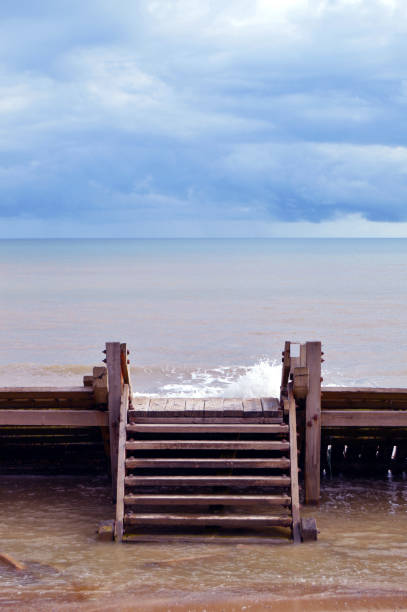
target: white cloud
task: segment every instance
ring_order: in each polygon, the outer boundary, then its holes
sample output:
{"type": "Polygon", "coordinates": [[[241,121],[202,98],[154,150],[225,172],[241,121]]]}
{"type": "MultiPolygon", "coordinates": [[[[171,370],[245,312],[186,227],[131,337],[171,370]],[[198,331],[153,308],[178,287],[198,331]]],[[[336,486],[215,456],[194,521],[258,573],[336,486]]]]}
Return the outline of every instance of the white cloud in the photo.
{"type": "MultiPolygon", "coordinates": [[[[0,209],[7,216],[18,209],[25,220],[30,212],[42,220],[80,215],[82,223],[99,209],[106,223],[109,208],[124,211],[132,205],[140,218],[154,208],[158,235],[171,212],[194,230],[194,225],[224,220],[254,228],[288,218],[301,224],[337,215],[345,219],[406,220],[407,212],[405,98],[405,57],[407,53],[407,3],[394,0],[259,0],[252,2],[245,0],[185,0],[101,1],[58,3],[43,1],[41,14],[33,10],[19,11],[18,3],[1,8],[0,49],[6,59],[0,81],[0,209]]],[[[362,222],[345,227],[365,227],[362,222]]]]}

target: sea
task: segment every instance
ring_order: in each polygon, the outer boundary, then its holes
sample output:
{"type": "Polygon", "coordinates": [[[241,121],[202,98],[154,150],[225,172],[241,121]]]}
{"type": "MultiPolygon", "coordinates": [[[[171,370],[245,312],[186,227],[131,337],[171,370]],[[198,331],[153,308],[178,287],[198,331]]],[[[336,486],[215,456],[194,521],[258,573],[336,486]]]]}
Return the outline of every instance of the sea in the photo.
{"type": "MultiPolygon", "coordinates": [[[[0,386],[79,385],[94,365],[102,365],[105,341],[127,342],[129,350],[134,393],[180,397],[279,395],[283,342],[321,340],[325,359],[322,370],[325,385],[346,386],[407,387],[407,239],[200,239],[0,240],[0,386]]],[[[0,477],[0,550],[27,564],[30,571],[21,573],[0,564],[0,609],[31,609],[216,610],[407,609],[407,474],[389,475],[373,480],[338,476],[323,479],[321,505],[303,512],[316,517],[321,532],[317,543],[275,548],[261,546],[169,545],[119,546],[95,541],[97,521],[114,517],[114,510],[106,477],[0,477]]]]}
{"type": "Polygon", "coordinates": [[[105,341],[125,341],[130,349],[134,392],[182,396],[278,394],[282,350],[286,339],[296,342],[320,339],[325,354],[323,367],[324,385],[407,386],[407,239],[272,239],[0,240],[0,386],[80,384],[82,376],[89,373],[94,365],[101,365],[105,341]]]}

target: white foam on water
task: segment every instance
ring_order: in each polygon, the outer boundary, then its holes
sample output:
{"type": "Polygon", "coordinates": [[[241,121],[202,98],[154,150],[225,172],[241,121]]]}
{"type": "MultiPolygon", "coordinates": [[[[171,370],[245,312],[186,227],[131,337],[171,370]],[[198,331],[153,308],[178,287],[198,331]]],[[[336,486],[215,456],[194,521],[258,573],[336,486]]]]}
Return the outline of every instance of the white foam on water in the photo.
{"type": "Polygon", "coordinates": [[[226,390],[228,396],[243,397],[280,397],[280,389],[282,365],[274,361],[264,359],[255,364],[247,369],[245,373],[239,376],[237,380],[231,382],[226,390]]]}
{"type": "Polygon", "coordinates": [[[280,397],[281,365],[268,359],[263,359],[250,366],[220,367],[208,370],[200,369],[177,375],[177,380],[169,382],[160,386],[157,393],[145,393],[138,391],[136,395],[175,397],[261,397],[273,396],[280,397]]]}

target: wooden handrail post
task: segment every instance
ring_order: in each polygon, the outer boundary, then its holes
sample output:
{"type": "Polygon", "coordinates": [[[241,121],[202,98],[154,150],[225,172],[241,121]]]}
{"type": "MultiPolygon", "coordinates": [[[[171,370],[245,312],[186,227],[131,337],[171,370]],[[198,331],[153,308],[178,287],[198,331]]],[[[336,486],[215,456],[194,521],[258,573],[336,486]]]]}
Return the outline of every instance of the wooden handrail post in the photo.
{"type": "Polygon", "coordinates": [[[122,386],[120,342],[106,342],[106,361],[108,377],[108,400],[109,422],[110,452],[110,462],[112,481],[113,495],[115,499],[117,486],[116,487],[118,456],[118,447],[120,414],[121,394],[122,386]]]}
{"type": "Polygon", "coordinates": [[[288,403],[289,421],[290,457],[291,495],[292,525],[292,533],[294,544],[301,542],[300,513],[299,491],[298,474],[297,436],[296,415],[296,405],[293,393],[293,385],[291,381],[288,386],[288,400],[285,401],[288,403]]]}
{"type": "Polygon", "coordinates": [[[305,504],[318,504],[320,497],[320,463],[321,441],[321,342],[306,342],[306,365],[309,371],[309,388],[306,399],[305,438],[305,504]]]}
{"type": "Polygon", "coordinates": [[[118,450],[117,481],[116,508],[115,534],[115,539],[117,542],[121,542],[123,538],[124,499],[125,464],[126,456],[126,435],[127,415],[129,400],[129,388],[128,384],[124,384],[123,392],[121,397],[120,416],[118,450]]]}
{"type": "Polygon", "coordinates": [[[280,389],[280,400],[281,402],[286,394],[290,371],[290,341],[285,341],[284,350],[282,353],[282,373],[280,389]]]}
{"type": "Polygon", "coordinates": [[[129,399],[131,404],[132,393],[130,373],[129,362],[128,356],[129,354],[126,343],[121,343],[120,346],[121,373],[123,379],[123,383],[129,385],[129,399]]]}

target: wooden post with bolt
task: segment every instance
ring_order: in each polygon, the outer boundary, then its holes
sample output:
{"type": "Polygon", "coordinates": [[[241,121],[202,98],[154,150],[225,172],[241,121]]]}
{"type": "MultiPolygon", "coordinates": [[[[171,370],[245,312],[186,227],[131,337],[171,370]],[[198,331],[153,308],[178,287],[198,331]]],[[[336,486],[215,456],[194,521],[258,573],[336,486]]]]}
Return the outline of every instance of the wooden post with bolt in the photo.
{"type": "Polygon", "coordinates": [[[118,449],[120,414],[122,384],[121,363],[121,347],[119,342],[106,342],[106,361],[108,377],[108,400],[109,422],[110,450],[110,461],[113,495],[115,499],[116,494],[117,464],[118,466],[118,449]]]}
{"type": "Polygon", "coordinates": [[[305,440],[305,504],[318,504],[320,497],[320,463],[321,441],[321,342],[306,342],[306,364],[309,374],[309,389],[306,397],[305,440]]]}

